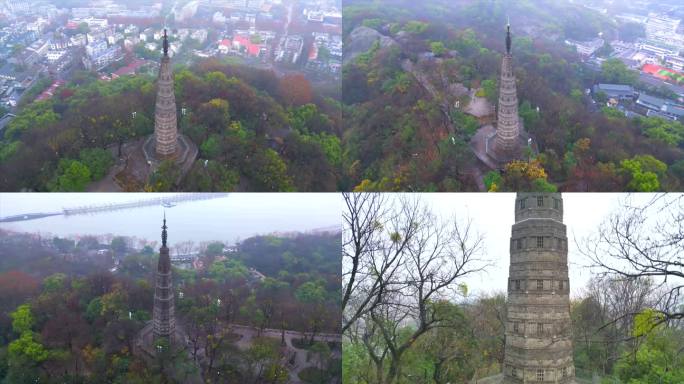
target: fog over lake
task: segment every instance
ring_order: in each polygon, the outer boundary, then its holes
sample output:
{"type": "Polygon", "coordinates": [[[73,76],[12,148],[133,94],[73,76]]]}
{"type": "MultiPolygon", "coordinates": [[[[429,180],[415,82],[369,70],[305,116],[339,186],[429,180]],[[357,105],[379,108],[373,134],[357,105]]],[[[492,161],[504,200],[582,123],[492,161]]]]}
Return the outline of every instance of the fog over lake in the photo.
{"type": "MultiPolygon", "coordinates": [[[[322,228],[341,227],[341,194],[327,193],[234,193],[211,199],[181,202],[172,207],[157,205],[80,215],[61,215],[26,221],[0,223],[0,229],[24,232],[76,237],[84,234],[129,236],[152,241],[159,240],[163,216],[166,212],[170,244],[191,240],[197,242],[219,240],[230,244],[258,234],[266,234],[276,232],[304,232],[322,228]]],[[[0,217],[43,212],[59,212],[65,208],[128,202],[174,196],[179,194],[143,193],[52,193],[48,194],[28,193],[6,193],[0,195],[0,217]]]]}

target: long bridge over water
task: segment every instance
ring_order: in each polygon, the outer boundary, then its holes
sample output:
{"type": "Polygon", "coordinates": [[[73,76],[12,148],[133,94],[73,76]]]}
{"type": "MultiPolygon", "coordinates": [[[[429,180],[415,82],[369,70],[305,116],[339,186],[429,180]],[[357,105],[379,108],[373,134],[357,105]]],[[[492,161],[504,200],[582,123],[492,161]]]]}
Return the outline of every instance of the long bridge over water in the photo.
{"type": "Polygon", "coordinates": [[[167,207],[172,207],[177,204],[192,201],[207,200],[226,197],[229,193],[189,193],[187,194],[174,194],[165,196],[149,198],[126,202],[116,203],[97,204],[68,208],[64,208],[60,211],[50,212],[27,213],[4,217],[0,217],[0,223],[32,220],[52,216],[57,216],[61,215],[68,216],[91,214],[127,209],[137,208],[160,205],[167,207]]]}

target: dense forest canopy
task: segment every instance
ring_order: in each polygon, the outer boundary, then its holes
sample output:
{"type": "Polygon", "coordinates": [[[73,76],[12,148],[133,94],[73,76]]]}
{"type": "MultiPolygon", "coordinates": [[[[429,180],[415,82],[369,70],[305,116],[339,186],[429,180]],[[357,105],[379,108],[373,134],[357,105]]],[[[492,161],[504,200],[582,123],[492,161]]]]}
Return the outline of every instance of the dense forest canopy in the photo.
{"type": "MultiPolygon", "coordinates": [[[[190,137],[199,147],[199,159],[181,182],[176,184],[178,170],[170,164],[163,163],[145,186],[125,185],[125,189],[209,191],[244,190],[275,191],[300,190],[313,191],[337,189],[342,151],[340,146],[341,122],[338,102],[315,91],[304,76],[295,74],[278,78],[273,72],[226,64],[209,58],[189,68],[177,66],[174,70],[180,132],[190,137]]],[[[0,190],[83,191],[90,182],[103,178],[119,155],[123,144],[151,134],[154,128],[155,78],[144,75],[121,77],[105,83],[91,73],[83,72],[76,76],[51,99],[28,104],[6,128],[0,140],[0,190]]]]}
{"type": "Polygon", "coordinates": [[[504,27],[509,16],[513,31],[514,69],[518,84],[519,113],[526,129],[536,140],[540,153],[531,155],[531,161],[508,164],[500,175],[495,172],[485,175],[484,182],[489,190],[655,191],[660,190],[678,190],[684,182],[684,124],[655,117],[629,119],[614,109],[592,111],[584,94],[586,89],[599,82],[623,83],[667,97],[672,96],[670,91],[639,83],[638,74],[614,58],[605,61],[598,72],[581,63],[577,54],[563,42],[567,38],[588,39],[602,31],[604,39],[614,39],[618,26],[605,16],[572,3],[549,1],[432,1],[423,5],[399,0],[388,3],[346,2],[344,9],[345,54],[354,56],[343,68],[343,108],[346,187],[361,190],[475,190],[473,166],[476,162],[468,143],[474,132],[474,121],[453,105],[465,105],[469,100],[462,91],[454,91],[454,84],[458,84],[495,104],[501,57],[504,47],[504,27]]]}
{"type": "MultiPolygon", "coordinates": [[[[165,376],[163,364],[147,362],[133,353],[136,335],[152,315],[155,273],[158,256],[151,243],[140,250],[131,249],[131,239],[117,236],[84,236],[77,240],[57,237],[51,238],[1,231],[0,239],[0,381],[11,383],[45,382],[64,383],[125,383],[182,382],[165,376]],[[116,271],[109,270],[115,259],[119,261],[116,271]]],[[[339,233],[249,237],[228,253],[221,242],[203,244],[200,251],[201,270],[173,268],[177,320],[189,337],[191,344],[186,356],[175,356],[173,364],[190,376],[196,374],[192,358],[202,357],[199,368],[204,379],[280,383],[288,377],[282,365],[280,339],[260,337],[247,350],[237,348],[231,325],[238,324],[259,330],[274,329],[301,331],[307,336],[297,341],[318,363],[310,370],[317,381],[339,376],[340,360],[331,357],[331,350],[339,349],[339,343],[314,342],[314,336],[322,332],[339,333],[340,314],[339,233]]]]}

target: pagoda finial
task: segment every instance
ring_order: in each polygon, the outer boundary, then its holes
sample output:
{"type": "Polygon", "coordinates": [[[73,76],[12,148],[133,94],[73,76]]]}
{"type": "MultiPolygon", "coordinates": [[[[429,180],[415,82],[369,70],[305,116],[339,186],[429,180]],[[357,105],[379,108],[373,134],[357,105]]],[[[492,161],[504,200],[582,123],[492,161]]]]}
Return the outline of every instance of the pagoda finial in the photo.
{"type": "Polygon", "coordinates": [[[168,57],[168,45],[167,32],[166,28],[164,28],[163,43],[163,51],[164,57],[168,57]]]}
{"type": "Polygon", "coordinates": [[[510,21],[508,21],[507,25],[506,44],[506,50],[507,54],[511,54],[511,40],[510,25],[510,21]]]}
{"type": "Polygon", "coordinates": [[[165,212],[164,213],[163,223],[162,230],[162,246],[164,247],[166,246],[167,238],[167,230],[165,212]]]}

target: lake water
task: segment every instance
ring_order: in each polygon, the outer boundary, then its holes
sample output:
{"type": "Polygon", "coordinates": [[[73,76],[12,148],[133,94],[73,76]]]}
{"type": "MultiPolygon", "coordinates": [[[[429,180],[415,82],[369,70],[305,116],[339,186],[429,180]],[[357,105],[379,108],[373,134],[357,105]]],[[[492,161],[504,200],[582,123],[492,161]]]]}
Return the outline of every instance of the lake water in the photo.
{"type": "MultiPolygon", "coordinates": [[[[230,244],[258,234],[266,234],[276,232],[304,232],[322,228],[341,227],[342,198],[340,194],[327,193],[233,193],[209,200],[181,202],[170,208],[158,205],[81,215],[66,216],[62,215],[20,222],[0,223],[0,229],[73,237],[87,234],[128,236],[151,241],[159,241],[163,215],[166,213],[170,245],[190,240],[197,242],[218,240],[230,244]]],[[[26,193],[2,193],[0,197],[0,218],[19,214],[60,211],[64,208],[135,201],[178,194],[90,193],[52,193],[48,194],[26,193]]]]}

